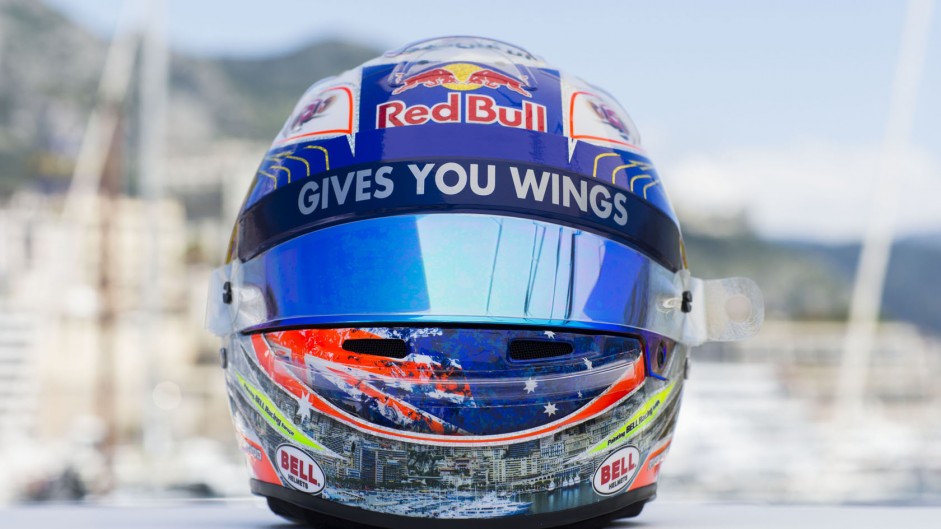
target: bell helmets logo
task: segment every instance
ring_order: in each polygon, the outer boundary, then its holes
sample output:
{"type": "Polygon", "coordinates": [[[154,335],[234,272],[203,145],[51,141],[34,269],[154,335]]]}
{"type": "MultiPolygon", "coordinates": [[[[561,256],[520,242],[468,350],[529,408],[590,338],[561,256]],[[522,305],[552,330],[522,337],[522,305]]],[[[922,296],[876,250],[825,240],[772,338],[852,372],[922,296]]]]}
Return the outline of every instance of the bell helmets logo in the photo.
{"type": "Polygon", "coordinates": [[[402,101],[394,100],[377,105],[376,129],[383,129],[426,124],[430,122],[443,123],[495,124],[507,127],[543,132],[547,132],[546,107],[528,100],[523,100],[520,108],[497,104],[495,99],[483,93],[462,93],[484,88],[495,90],[502,87],[527,98],[533,96],[525,87],[527,76],[516,78],[494,70],[467,63],[455,63],[429,69],[405,78],[397,73],[397,86],[392,92],[393,96],[419,87],[432,88],[440,86],[450,90],[445,101],[432,105],[417,104],[409,105],[402,101]]]}
{"type": "Polygon", "coordinates": [[[286,482],[294,488],[310,494],[319,494],[325,487],[325,476],[323,471],[316,461],[303,451],[291,445],[283,444],[277,447],[275,465],[279,473],[286,482]]]}
{"type": "Polygon", "coordinates": [[[636,474],[641,463],[639,450],[633,446],[627,446],[611,454],[605,459],[594,473],[592,483],[594,490],[600,495],[612,495],[622,490],[628,486],[636,474]]]}

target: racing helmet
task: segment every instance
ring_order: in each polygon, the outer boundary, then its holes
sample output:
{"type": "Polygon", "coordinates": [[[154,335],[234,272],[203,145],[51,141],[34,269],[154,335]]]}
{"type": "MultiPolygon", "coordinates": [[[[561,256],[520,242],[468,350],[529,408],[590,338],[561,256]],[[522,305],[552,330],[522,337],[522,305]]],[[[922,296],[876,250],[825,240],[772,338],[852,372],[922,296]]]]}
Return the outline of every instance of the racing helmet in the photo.
{"type": "Polygon", "coordinates": [[[237,436],[251,472],[251,490],[283,517],[323,527],[447,528],[512,528],[593,525],[638,514],[655,495],[659,470],[672,442],[690,347],[712,340],[737,340],[756,333],[764,316],[760,292],[749,279],[699,280],[688,273],[680,228],[661,180],[643,148],[635,125],[611,95],[511,44],[477,37],[445,37],[413,43],[311,86],[301,98],[257,170],[234,227],[226,262],[211,278],[207,324],[222,339],[224,373],[237,436]]]}

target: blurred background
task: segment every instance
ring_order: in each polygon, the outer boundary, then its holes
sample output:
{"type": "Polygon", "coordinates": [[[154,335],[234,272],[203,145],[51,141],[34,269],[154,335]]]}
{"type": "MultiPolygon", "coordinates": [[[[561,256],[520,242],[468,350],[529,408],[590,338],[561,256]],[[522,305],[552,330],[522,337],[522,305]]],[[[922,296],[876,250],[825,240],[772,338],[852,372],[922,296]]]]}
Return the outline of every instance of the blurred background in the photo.
{"type": "Polygon", "coordinates": [[[230,423],[216,340],[202,329],[209,270],[220,264],[237,209],[269,144],[306,86],[415,39],[450,34],[477,34],[513,42],[611,92],[630,112],[679,212],[693,273],[704,278],[743,275],[757,280],[766,298],[767,322],[759,337],[739,344],[711,344],[695,351],[678,431],[661,480],[661,498],[777,502],[941,504],[941,159],[941,17],[930,1],[745,2],[463,2],[324,2],[0,0],[0,502],[247,496],[247,478],[230,423]]]}

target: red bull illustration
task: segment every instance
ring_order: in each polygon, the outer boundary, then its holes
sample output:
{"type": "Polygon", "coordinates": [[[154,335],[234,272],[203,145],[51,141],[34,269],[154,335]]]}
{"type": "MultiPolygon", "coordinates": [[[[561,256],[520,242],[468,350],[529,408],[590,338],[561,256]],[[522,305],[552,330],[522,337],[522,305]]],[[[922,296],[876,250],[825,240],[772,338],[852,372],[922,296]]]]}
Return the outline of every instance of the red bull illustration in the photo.
{"type": "Polygon", "coordinates": [[[327,109],[336,99],[336,95],[330,95],[322,99],[315,99],[305,107],[301,113],[294,119],[291,125],[291,130],[296,131],[309,121],[315,118],[322,116],[327,109]]]}
{"type": "Polygon", "coordinates": [[[601,121],[602,121],[618,131],[625,140],[630,140],[630,134],[627,126],[624,122],[618,115],[616,111],[601,102],[590,101],[591,106],[601,121]]]}
{"type": "Polygon", "coordinates": [[[569,103],[568,108],[569,135],[572,140],[579,140],[601,145],[613,145],[619,148],[626,148],[642,152],[644,151],[639,145],[639,138],[633,125],[627,117],[615,103],[607,101],[605,97],[599,94],[579,90],[570,94],[568,98],[569,103]]]}
{"type": "Polygon", "coordinates": [[[447,84],[461,84],[453,72],[443,68],[434,68],[405,79],[402,85],[392,91],[392,95],[397,95],[405,91],[416,87],[420,85],[430,88],[447,84]]]}
{"type": "Polygon", "coordinates": [[[396,95],[419,86],[430,87],[442,86],[452,90],[472,90],[482,87],[493,89],[504,87],[527,98],[533,95],[523,87],[528,80],[525,75],[518,79],[490,68],[485,68],[469,63],[455,63],[427,70],[403,79],[401,74],[397,74],[396,82],[402,84],[393,90],[391,94],[396,95]]]}
{"type": "Polygon", "coordinates": [[[303,140],[355,134],[355,108],[354,91],[352,87],[343,85],[329,87],[305,95],[286,124],[276,140],[276,144],[287,144],[303,140]]]}

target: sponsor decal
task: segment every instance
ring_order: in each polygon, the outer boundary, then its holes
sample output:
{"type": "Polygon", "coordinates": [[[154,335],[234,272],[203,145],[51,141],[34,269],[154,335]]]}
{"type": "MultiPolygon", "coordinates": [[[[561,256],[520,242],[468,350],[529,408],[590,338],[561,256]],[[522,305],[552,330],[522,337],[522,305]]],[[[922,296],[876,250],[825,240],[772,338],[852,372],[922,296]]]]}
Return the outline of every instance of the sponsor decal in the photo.
{"type": "Polygon", "coordinates": [[[395,181],[408,188],[400,195],[409,194],[419,197],[429,194],[449,196],[463,195],[487,198],[494,193],[499,181],[521,205],[528,202],[550,204],[596,217],[600,221],[609,221],[618,226],[626,226],[628,219],[627,194],[615,190],[605,184],[563,174],[512,165],[498,168],[497,164],[488,164],[448,162],[444,163],[418,163],[402,165],[384,165],[375,170],[369,169],[350,171],[345,175],[333,175],[319,181],[311,179],[300,188],[297,198],[297,207],[300,214],[306,215],[342,207],[348,202],[360,202],[388,198],[393,194],[395,181]]]}
{"type": "Polygon", "coordinates": [[[614,494],[626,488],[637,473],[640,462],[640,453],[637,447],[627,446],[609,455],[599,466],[594,473],[592,481],[593,488],[598,494],[605,495],[614,494]]]}
{"type": "Polygon", "coordinates": [[[277,447],[275,462],[277,470],[285,482],[294,488],[310,494],[319,494],[325,488],[325,474],[317,462],[305,452],[291,445],[283,444],[277,447]]]}
{"type": "Polygon", "coordinates": [[[650,423],[661,411],[664,404],[671,394],[676,383],[672,382],[652,395],[627,421],[623,426],[611,434],[604,440],[594,446],[582,455],[590,455],[605,450],[614,448],[626,442],[645,429],[650,423]]]}
{"type": "Polygon", "coordinates": [[[319,452],[329,452],[328,450],[315,441],[306,436],[289,420],[282,414],[271,400],[261,391],[253,386],[240,375],[237,375],[239,382],[248,394],[248,399],[261,414],[264,419],[274,428],[287,438],[319,452]]]}
{"type": "Polygon", "coordinates": [[[325,136],[350,135],[354,134],[354,101],[353,88],[346,86],[335,86],[306,94],[301,100],[294,112],[277,139],[275,144],[282,144],[325,136]]]}
{"type": "Polygon", "coordinates": [[[407,77],[400,73],[396,74],[396,87],[391,94],[395,95],[419,86],[432,87],[441,86],[453,90],[474,90],[481,87],[496,89],[500,87],[505,87],[512,91],[530,98],[532,94],[523,87],[528,80],[526,76],[517,78],[495,70],[468,63],[454,63],[432,68],[407,77]]]}
{"type": "Polygon", "coordinates": [[[589,103],[599,119],[617,131],[626,142],[631,139],[628,127],[616,111],[601,101],[589,101],[589,103]]]}
{"type": "Polygon", "coordinates": [[[260,447],[246,438],[244,436],[240,435],[238,440],[241,451],[253,459],[257,461],[262,461],[262,453],[260,447]]]}
{"type": "Polygon", "coordinates": [[[630,490],[634,490],[655,483],[659,475],[661,465],[669,449],[671,442],[671,438],[667,437],[656,444],[648,454],[645,462],[638,471],[637,475],[633,480],[630,486],[630,490]]]}
{"type": "Polygon", "coordinates": [[[522,101],[522,108],[499,105],[493,98],[482,94],[463,94],[451,92],[446,101],[430,106],[420,104],[408,105],[401,101],[390,101],[377,106],[376,129],[384,129],[425,124],[429,122],[444,123],[495,124],[507,127],[542,132],[547,132],[546,110],[545,106],[528,101],[522,101]]]}
{"type": "Polygon", "coordinates": [[[602,145],[621,147],[626,147],[636,150],[641,150],[638,144],[639,138],[634,137],[630,120],[617,104],[597,94],[583,91],[576,91],[569,96],[568,118],[570,129],[569,136],[574,141],[582,140],[602,145]]]}
{"type": "Polygon", "coordinates": [[[640,196],[603,180],[529,164],[504,162],[487,163],[456,158],[435,161],[407,161],[352,166],[297,182],[271,193],[244,215],[240,224],[253,227],[240,233],[240,247],[257,248],[276,242],[278,238],[302,228],[313,228],[337,223],[338,219],[368,218],[444,206],[465,211],[500,211],[508,215],[534,215],[562,220],[639,244],[659,261],[674,269],[679,261],[679,233],[672,221],[640,196]]]}
{"type": "Polygon", "coordinates": [[[541,132],[548,131],[546,106],[524,99],[517,106],[498,104],[496,99],[485,94],[468,92],[484,88],[495,90],[503,88],[525,98],[531,98],[532,94],[526,88],[527,76],[514,77],[496,70],[468,63],[455,63],[431,68],[407,77],[400,73],[395,74],[395,81],[392,95],[398,95],[420,87],[428,88],[443,87],[449,90],[445,100],[432,104],[415,103],[411,104],[401,100],[393,100],[380,103],[376,107],[376,128],[381,129],[438,123],[496,124],[501,126],[541,132]]]}
{"type": "Polygon", "coordinates": [[[295,132],[308,122],[318,117],[322,117],[329,106],[334,102],[337,96],[332,94],[322,98],[317,98],[303,107],[301,111],[293,120],[289,126],[291,131],[295,132]]]}

